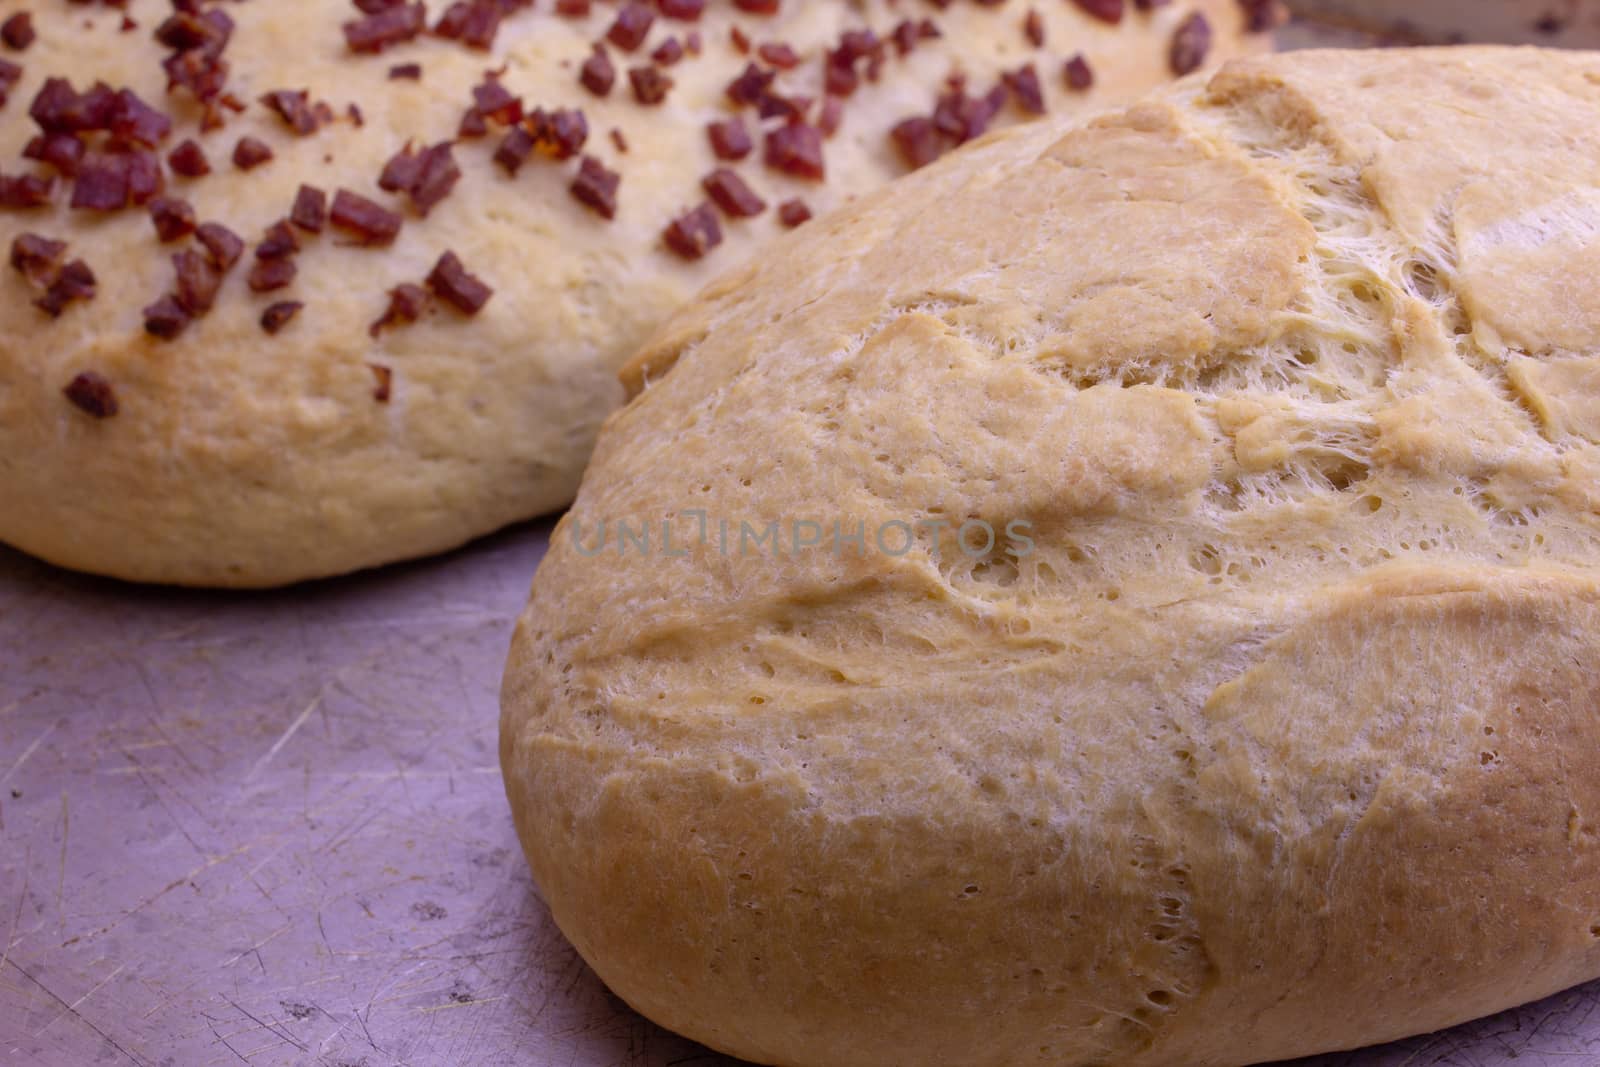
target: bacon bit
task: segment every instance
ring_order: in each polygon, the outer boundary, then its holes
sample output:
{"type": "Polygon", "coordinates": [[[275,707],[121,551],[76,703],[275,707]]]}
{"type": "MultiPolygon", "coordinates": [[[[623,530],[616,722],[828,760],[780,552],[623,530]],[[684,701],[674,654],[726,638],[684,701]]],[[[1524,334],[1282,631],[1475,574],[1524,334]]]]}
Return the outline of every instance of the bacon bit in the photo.
{"type": "Polygon", "coordinates": [[[589,58],[583,63],[580,72],[580,81],[583,86],[596,96],[604,97],[608,95],[614,85],[616,77],[615,69],[605,49],[597,44],[589,58]]]}
{"type": "Polygon", "coordinates": [[[754,217],[766,209],[766,202],[748,186],[738,174],[726,167],[718,167],[702,180],[702,186],[713,201],[730,217],[754,217]]]}
{"type": "Polygon", "coordinates": [[[730,30],[730,42],[735,51],[742,55],[748,55],[751,50],[751,43],[748,37],[739,26],[735,25],[730,30]]]}
{"type": "Polygon", "coordinates": [[[824,99],[817,123],[819,129],[825,138],[830,137],[837,131],[842,121],[843,111],[843,99],[828,94],[824,99]]]}
{"type": "Polygon", "coordinates": [[[359,53],[377,53],[392,45],[416,38],[425,29],[425,5],[420,3],[392,6],[344,24],[342,28],[349,50],[359,53]]]}
{"type": "Polygon", "coordinates": [[[734,7],[749,13],[768,16],[777,14],[780,7],[780,0],[735,0],[734,7]]]}
{"type": "Polygon", "coordinates": [[[217,107],[225,85],[228,68],[222,56],[234,28],[233,19],[220,9],[212,8],[202,13],[193,10],[194,5],[187,5],[159,26],[155,36],[162,43],[174,49],[173,54],[164,59],[162,65],[168,77],[168,90],[181,86],[188,89],[204,106],[202,128],[210,129],[222,125],[217,107]]]}
{"type": "Polygon", "coordinates": [[[1257,33],[1271,31],[1284,20],[1285,12],[1277,0],[1238,0],[1244,12],[1247,31],[1257,33]]]}
{"type": "Polygon", "coordinates": [[[10,257],[11,266],[24,276],[31,284],[45,286],[56,273],[56,267],[68,247],[67,242],[54,240],[32,233],[22,233],[13,240],[10,257]]]}
{"type": "Polygon", "coordinates": [[[255,254],[258,259],[280,259],[295,255],[300,249],[299,239],[287,220],[281,219],[268,227],[262,240],[258,245],[255,254]]]}
{"type": "Polygon", "coordinates": [[[83,260],[77,258],[63,266],[50,283],[45,293],[34,301],[35,305],[43,310],[53,318],[59,316],[68,304],[77,301],[88,301],[93,299],[97,290],[97,281],[93,272],[83,260]]]}
{"type": "Polygon", "coordinates": [[[268,335],[275,335],[297,315],[304,305],[298,301],[281,301],[272,304],[265,309],[260,318],[260,326],[268,335]]]}
{"type": "Polygon", "coordinates": [[[347,116],[355,127],[361,128],[365,125],[363,112],[358,105],[353,102],[347,105],[347,116]]]}
{"type": "Polygon", "coordinates": [[[1035,115],[1043,115],[1046,110],[1042,87],[1034,64],[1028,63],[1013,72],[1002,73],[1002,82],[1025,112],[1035,115]]]}
{"type": "Polygon", "coordinates": [[[634,51],[643,43],[654,21],[654,13],[650,8],[636,0],[630,0],[619,12],[606,34],[606,39],[618,48],[628,52],[634,51]]]}
{"type": "Polygon", "coordinates": [[[508,130],[494,153],[493,160],[511,175],[515,175],[528,158],[534,148],[534,139],[525,127],[518,125],[508,130]]]}
{"type": "Polygon", "coordinates": [[[891,138],[908,166],[915,170],[936,160],[944,149],[933,120],[920,116],[904,120],[894,126],[890,132],[891,138]]]}
{"type": "Polygon", "coordinates": [[[821,181],[825,175],[821,136],[817,129],[802,122],[791,122],[768,132],[765,140],[764,161],[768,167],[808,180],[821,181]]]}
{"type": "Polygon", "coordinates": [[[958,144],[963,144],[983,134],[991,121],[1004,105],[1006,98],[1005,84],[998,85],[983,97],[971,97],[960,83],[956,83],[951,90],[940,97],[933,116],[934,124],[941,134],[958,144]]]}
{"type": "Polygon", "coordinates": [[[23,67],[4,59],[0,59],[0,106],[4,106],[8,100],[10,92],[21,79],[23,75],[23,67]]]}
{"type": "Polygon", "coordinates": [[[117,211],[126,206],[129,198],[129,184],[126,157],[102,152],[87,153],[80,165],[71,200],[71,207],[80,210],[117,211]]]}
{"type": "Polygon", "coordinates": [[[1080,92],[1090,89],[1094,83],[1094,73],[1085,56],[1080,52],[1065,63],[1063,70],[1064,79],[1069,89],[1080,92]]]}
{"type": "Polygon", "coordinates": [[[474,109],[470,109],[465,112],[461,121],[458,126],[457,134],[459,139],[475,139],[484,136],[488,131],[488,125],[483,115],[474,109]]]}
{"type": "Polygon", "coordinates": [[[248,171],[271,160],[274,154],[271,148],[259,139],[249,136],[244,136],[237,143],[232,156],[233,164],[240,169],[248,171]]]}
{"type": "Polygon", "coordinates": [[[418,285],[407,283],[390,290],[388,306],[380,318],[374,321],[369,328],[370,337],[377,338],[385,328],[415,322],[427,309],[431,302],[429,293],[418,285]]]}
{"type": "Polygon", "coordinates": [[[197,178],[211,173],[211,167],[204,151],[200,145],[192,139],[186,139],[168,154],[168,163],[174,173],[187,178],[197,178]]]}
{"type": "Polygon", "coordinates": [[[244,241],[224,225],[214,222],[207,222],[199,226],[196,231],[196,238],[207,251],[214,265],[222,272],[227,272],[240,258],[244,249],[244,241]]]}
{"type": "Polygon", "coordinates": [[[556,0],[556,13],[564,17],[575,18],[587,17],[591,10],[591,0],[556,0]]]}
{"type": "Polygon", "coordinates": [[[0,39],[10,48],[16,51],[24,51],[35,41],[36,35],[31,19],[31,13],[23,11],[15,14],[6,19],[0,26],[0,39]]]}
{"type": "Polygon", "coordinates": [[[259,99],[263,104],[279,115],[295,134],[302,136],[310,135],[318,129],[319,121],[311,106],[307,91],[276,90],[265,94],[259,99]]]}
{"type": "Polygon", "coordinates": [[[152,201],[149,206],[149,212],[160,241],[166,243],[176,241],[193,233],[196,227],[196,217],[192,206],[182,199],[161,197],[152,201]]]}
{"type": "Polygon", "coordinates": [[[1044,46],[1046,38],[1044,22],[1036,9],[1030,9],[1026,14],[1023,25],[1024,36],[1033,47],[1040,48],[1044,46]]]}
{"type": "Polygon", "coordinates": [[[726,94],[736,105],[755,104],[767,95],[770,86],[776,76],[775,72],[765,71],[754,63],[749,63],[741,73],[727,85],[726,94]]]}
{"type": "Polygon", "coordinates": [[[48,204],[54,185],[54,179],[30,174],[11,176],[0,174],[0,207],[17,208],[35,208],[48,204]]]}
{"type": "Polygon", "coordinates": [[[674,35],[663,40],[651,53],[652,61],[662,66],[672,66],[681,60],[684,54],[684,48],[674,35]]]}
{"type": "Polygon", "coordinates": [[[629,144],[623,132],[620,128],[614,127],[609,130],[610,138],[619,153],[626,154],[629,150],[629,144]]]}
{"type": "Polygon", "coordinates": [[[176,273],[174,296],[180,306],[192,316],[200,316],[212,308],[221,285],[222,275],[208,257],[192,249],[186,249],[173,255],[172,260],[176,273]]]}
{"type": "Polygon", "coordinates": [[[1175,30],[1169,49],[1169,65],[1174,74],[1182,76],[1192,73],[1203,66],[1210,51],[1212,42],[1212,30],[1209,22],[1203,13],[1196,11],[1183,20],[1175,30]]]}
{"type": "Polygon", "coordinates": [[[758,115],[763,119],[782,117],[789,120],[804,120],[811,103],[810,98],[804,96],[786,97],[772,92],[760,99],[758,106],[758,115]]]}
{"type": "Polygon", "coordinates": [[[577,154],[587,141],[589,130],[587,120],[582,111],[574,109],[559,109],[549,114],[538,108],[526,121],[535,145],[544,153],[558,160],[568,159],[577,154]]]}
{"type": "Polygon", "coordinates": [[[46,79],[30,105],[29,115],[43,132],[74,133],[109,129],[119,107],[116,93],[103,82],[97,82],[82,94],[77,93],[65,78],[51,77],[46,79]]]}
{"type": "Polygon", "coordinates": [[[83,142],[78,135],[66,133],[50,133],[37,136],[31,139],[23,152],[24,157],[41,161],[51,166],[65,177],[75,177],[86,150],[83,142]]]}
{"type": "Polygon", "coordinates": [[[1121,22],[1124,12],[1124,0],[1074,0],[1077,6],[1088,15],[1099,20],[1113,25],[1121,22]]]}
{"type": "Polygon", "coordinates": [[[629,77],[635,97],[640,104],[648,106],[660,104],[666,97],[674,84],[674,80],[653,66],[630,68],[629,77]]]}
{"type": "Polygon", "coordinates": [[[434,29],[434,33],[441,37],[461,40],[470,47],[481,50],[488,50],[492,45],[505,11],[503,9],[504,0],[465,0],[451,4],[434,29]]]}
{"type": "Polygon", "coordinates": [[[364,245],[386,245],[392,242],[400,230],[402,222],[401,216],[364,197],[342,187],[336,192],[330,214],[330,221],[335,226],[354,233],[364,245]]]}
{"type": "Polygon", "coordinates": [[[286,287],[292,282],[298,271],[295,261],[291,258],[264,259],[258,258],[255,262],[248,278],[248,284],[253,292],[270,292],[286,287]]]}
{"type": "Polygon", "coordinates": [[[578,173],[569,187],[572,196],[608,220],[615,218],[620,175],[606,168],[598,159],[591,156],[583,156],[578,173]]]}
{"type": "Polygon", "coordinates": [[[473,90],[475,110],[486,118],[508,125],[518,123],[523,117],[523,102],[502,85],[495,73],[489,72],[473,90]]]}
{"type": "Polygon", "coordinates": [[[910,19],[905,19],[896,24],[890,35],[890,39],[894,45],[898,54],[903,57],[909,54],[915,49],[919,36],[917,27],[910,19]]]}
{"type": "Polygon", "coordinates": [[[158,157],[154,153],[146,151],[122,153],[126,175],[129,201],[136,205],[144,205],[163,191],[165,184],[158,157]]]}
{"type": "Polygon", "coordinates": [[[752,151],[753,143],[742,120],[735,116],[727,119],[709,123],[707,127],[709,139],[714,153],[719,159],[730,160],[744,159],[752,151]]]}
{"type": "Polygon", "coordinates": [[[115,416],[120,409],[113,387],[107,379],[92,370],[78,373],[63,390],[64,395],[79,410],[97,419],[103,419],[115,416]]]}
{"type": "Polygon", "coordinates": [[[409,143],[387,163],[378,180],[379,187],[392,192],[405,192],[419,212],[424,217],[451,192],[462,174],[452,155],[453,142],[445,141],[417,153],[409,143]]]}
{"type": "Polygon", "coordinates": [[[794,228],[812,219],[812,213],[809,207],[800,199],[791,199],[779,205],[778,214],[781,221],[786,227],[794,228]]]}
{"type": "Polygon", "coordinates": [[[800,57],[790,45],[780,42],[774,42],[761,44],[757,50],[758,57],[769,65],[782,70],[790,70],[799,65],[800,57]]]}
{"type": "Polygon", "coordinates": [[[302,184],[297,191],[296,197],[290,213],[290,221],[299,228],[312,233],[320,233],[324,229],[327,215],[327,198],[325,192],[318,187],[302,184]]]}
{"type": "Polygon", "coordinates": [[[393,65],[387,73],[390,80],[420,80],[422,76],[422,67],[418,62],[393,65]]]}
{"type": "Polygon", "coordinates": [[[469,316],[477,314],[488,302],[493,295],[494,290],[468,271],[454,252],[448,250],[440,258],[426,279],[426,285],[436,296],[469,316]]]}
{"type": "Polygon", "coordinates": [[[1136,9],[1142,12],[1148,12],[1168,5],[1172,0],[1134,0],[1134,5],[1136,9]]]}
{"type": "Polygon", "coordinates": [[[702,14],[705,6],[705,0],[658,0],[658,5],[663,16],[669,19],[684,21],[698,21],[702,14]]]}
{"type": "Polygon", "coordinates": [[[389,366],[381,364],[369,363],[368,366],[374,377],[375,383],[372,395],[377,402],[386,404],[391,400],[393,373],[389,366]]]}
{"type": "Polygon", "coordinates": [[[147,333],[164,340],[172,340],[182,333],[191,321],[191,317],[174,296],[168,293],[151,305],[143,309],[144,327],[147,333]]]}
{"type": "Polygon", "coordinates": [[[720,224],[710,204],[704,203],[676,218],[663,232],[663,241],[669,249],[686,260],[698,260],[722,242],[722,234],[720,224]]]}
{"type": "Polygon", "coordinates": [[[153,148],[168,136],[173,123],[166,115],[147,104],[131,90],[123,89],[116,94],[110,117],[109,131],[114,138],[127,143],[153,148]]]}

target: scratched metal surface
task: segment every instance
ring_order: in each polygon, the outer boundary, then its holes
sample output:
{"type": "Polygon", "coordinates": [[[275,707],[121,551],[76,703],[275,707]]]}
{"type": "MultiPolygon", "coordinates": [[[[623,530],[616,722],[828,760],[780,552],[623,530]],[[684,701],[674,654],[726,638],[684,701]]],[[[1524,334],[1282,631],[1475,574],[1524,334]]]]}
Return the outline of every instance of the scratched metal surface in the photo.
{"type": "MultiPolygon", "coordinates": [[[[228,596],[141,589],[64,574],[0,549],[0,1065],[88,1065],[521,1065],[587,1067],[733,1067],[732,1063],[650,1025],[610,997],[552,926],[517,850],[496,767],[496,689],[510,627],[544,543],[545,529],[529,526],[446,558],[277,594],[228,596]]],[[[1306,1067],[1539,1067],[1600,1062],[1600,984],[1457,1031],[1366,1053],[1307,1061],[1306,1067]]]]}

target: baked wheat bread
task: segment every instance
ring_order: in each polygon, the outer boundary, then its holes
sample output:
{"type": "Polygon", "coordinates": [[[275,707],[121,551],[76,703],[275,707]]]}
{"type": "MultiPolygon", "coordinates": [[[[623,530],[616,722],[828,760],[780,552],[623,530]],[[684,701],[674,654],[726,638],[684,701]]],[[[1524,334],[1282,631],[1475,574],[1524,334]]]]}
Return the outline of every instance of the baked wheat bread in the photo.
{"type": "Polygon", "coordinates": [[[382,0],[252,0],[240,3],[141,1],[7,0],[1,5],[0,236],[16,262],[18,237],[42,238],[0,282],[0,540],[67,566],[132,579],[205,585],[272,585],[429,553],[569,502],[603,416],[623,398],[615,373],[652,328],[705,282],[793,224],[875,186],[986,127],[1115,98],[1171,78],[1172,71],[1265,45],[1272,4],[1190,0],[1147,11],[1108,2],[910,4],[832,0],[653,0],[652,4],[501,0],[401,5],[382,0]],[[224,225],[244,248],[205,245],[187,231],[204,222],[224,225]],[[714,148],[707,124],[738,122],[750,144],[725,128],[714,148]],[[304,215],[279,230],[305,186],[304,215]],[[90,92],[95,78],[137,100],[90,92]],[[1082,53],[1070,88],[1063,67],[1082,53]],[[719,167],[715,200],[702,183],[719,167]]]}
{"type": "Polygon", "coordinates": [[[564,933],[616,993],[659,1023],[754,1062],[794,1065],[1230,1065],[1346,1048],[1448,1026],[1600,975],[1600,460],[1600,150],[1600,56],[1476,49],[1294,54],[1248,61],[1081,125],[1060,121],[1004,132],[784,242],[678,314],[629,369],[639,396],[609,421],[575,506],[557,529],[515,637],[503,694],[502,761],[515,822],[545,899],[564,933]]]}

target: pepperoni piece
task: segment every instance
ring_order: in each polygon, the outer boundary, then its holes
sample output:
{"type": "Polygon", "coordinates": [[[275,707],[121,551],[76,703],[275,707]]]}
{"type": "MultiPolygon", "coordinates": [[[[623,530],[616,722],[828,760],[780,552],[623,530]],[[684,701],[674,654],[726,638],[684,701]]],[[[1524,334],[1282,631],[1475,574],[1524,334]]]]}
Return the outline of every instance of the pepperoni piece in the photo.
{"type": "Polygon", "coordinates": [[[182,333],[191,320],[191,316],[172,294],[167,294],[152,304],[143,309],[144,327],[147,332],[156,337],[166,340],[172,340],[182,333]]]}
{"type": "Polygon", "coordinates": [[[168,163],[174,173],[184,177],[195,178],[210,174],[211,167],[204,151],[198,143],[192,139],[186,139],[168,154],[168,163]]]}
{"type": "Polygon", "coordinates": [[[97,419],[104,419],[118,415],[119,407],[113,386],[101,375],[93,371],[86,371],[78,374],[63,388],[63,393],[70,402],[81,411],[97,419]]]}
{"type": "Polygon", "coordinates": [[[160,197],[152,201],[149,206],[149,211],[160,242],[167,243],[176,241],[194,232],[197,223],[195,213],[191,205],[183,199],[160,197]]]}
{"type": "Polygon", "coordinates": [[[435,295],[467,315],[475,315],[486,305],[493,295],[493,289],[467,270],[457,255],[452,251],[446,251],[440,258],[426,279],[426,285],[435,295]]]}
{"type": "Polygon", "coordinates": [[[425,28],[425,7],[423,3],[393,5],[362,18],[346,22],[342,28],[349,50],[360,53],[378,53],[392,45],[415,39],[425,28]]]}
{"type": "Polygon", "coordinates": [[[793,228],[799,226],[812,218],[812,212],[806,203],[799,199],[791,199],[779,205],[778,214],[781,221],[786,227],[793,228]]]}
{"type": "Polygon", "coordinates": [[[330,222],[337,227],[355,234],[364,245],[386,245],[392,242],[401,228],[402,220],[400,215],[357,193],[341,188],[336,192],[330,213],[330,222]]]}
{"type": "Polygon", "coordinates": [[[273,159],[274,155],[272,149],[259,139],[246,135],[238,141],[232,155],[232,161],[237,168],[248,171],[266,163],[273,159]]]}
{"type": "Polygon", "coordinates": [[[1203,66],[1210,51],[1213,37],[1211,26],[1204,14],[1197,11],[1187,16],[1175,30],[1169,48],[1169,65],[1174,74],[1182,76],[1192,73],[1203,66]]]}
{"type": "Polygon", "coordinates": [[[671,222],[663,232],[663,241],[669,249],[686,260],[698,260],[722,242],[722,234],[720,224],[710,204],[704,202],[671,222]]]}
{"type": "Polygon", "coordinates": [[[574,197],[607,220],[615,218],[617,206],[617,193],[620,182],[620,175],[608,169],[597,159],[591,156],[584,156],[577,174],[569,188],[574,197]]]}
{"type": "Polygon", "coordinates": [[[766,209],[766,202],[747,185],[741,177],[730,168],[721,166],[702,179],[702,186],[713,201],[730,217],[754,217],[766,209]]]}
{"type": "Polygon", "coordinates": [[[418,285],[405,283],[389,291],[389,302],[383,314],[369,326],[370,337],[377,338],[384,329],[414,322],[424,313],[431,302],[428,292],[418,285]]]}
{"type": "Polygon", "coordinates": [[[281,301],[272,304],[263,311],[259,321],[263,330],[270,335],[275,335],[297,315],[304,305],[298,301],[281,301]]]}
{"type": "Polygon", "coordinates": [[[299,188],[290,215],[290,220],[295,226],[312,233],[320,233],[324,228],[327,216],[327,194],[319,187],[303,184],[299,188]]]}
{"type": "Polygon", "coordinates": [[[736,116],[709,123],[707,129],[713,151],[719,159],[736,160],[742,159],[749,155],[753,148],[752,140],[742,120],[736,116]]]}
{"type": "Polygon", "coordinates": [[[820,181],[825,175],[821,135],[817,129],[802,122],[790,122],[769,132],[765,141],[764,159],[767,166],[791,175],[809,180],[820,181]]]}

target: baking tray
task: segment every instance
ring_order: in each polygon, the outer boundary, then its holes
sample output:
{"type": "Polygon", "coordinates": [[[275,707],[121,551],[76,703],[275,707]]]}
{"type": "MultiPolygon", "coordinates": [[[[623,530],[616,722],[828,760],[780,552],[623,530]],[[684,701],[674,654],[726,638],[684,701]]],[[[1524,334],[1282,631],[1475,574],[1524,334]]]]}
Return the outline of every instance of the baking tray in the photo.
{"type": "MultiPolygon", "coordinates": [[[[513,622],[549,531],[533,524],[444,558],[268,594],[225,595],[146,589],[66,574],[0,548],[0,1065],[90,1065],[536,1065],[540,1067],[731,1067],[734,1063],[652,1026],[611,996],[564,941],[541,904],[516,844],[496,765],[497,685],[513,622]]],[[[1600,983],[1451,1032],[1357,1054],[1304,1060],[1319,1067],[1563,1067],[1600,1062],[1600,983]]]]}

